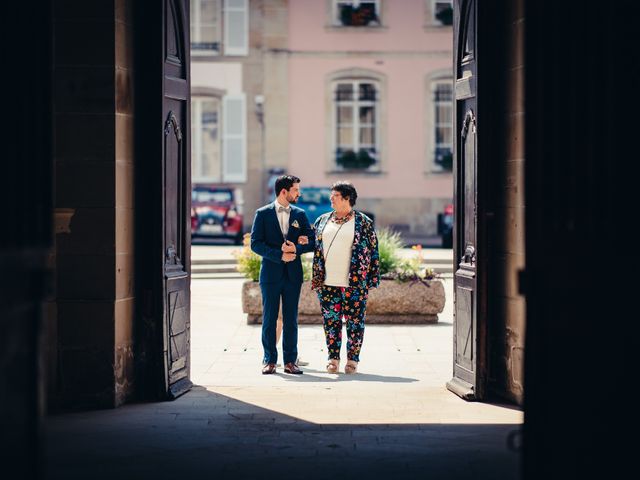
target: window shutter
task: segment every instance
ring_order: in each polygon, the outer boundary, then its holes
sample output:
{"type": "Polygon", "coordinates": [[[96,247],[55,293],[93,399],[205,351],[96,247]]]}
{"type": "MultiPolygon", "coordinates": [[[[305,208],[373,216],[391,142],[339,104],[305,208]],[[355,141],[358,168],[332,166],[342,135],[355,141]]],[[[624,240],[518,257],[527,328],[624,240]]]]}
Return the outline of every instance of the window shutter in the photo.
{"type": "Polygon", "coordinates": [[[238,95],[226,95],[223,99],[223,120],[222,124],[223,136],[222,140],[223,152],[223,182],[246,182],[246,98],[244,94],[238,95]]]}
{"type": "Polygon", "coordinates": [[[248,23],[249,10],[248,9],[248,0],[225,0],[224,5],[224,55],[246,56],[249,52],[248,37],[249,28],[248,23]]]}

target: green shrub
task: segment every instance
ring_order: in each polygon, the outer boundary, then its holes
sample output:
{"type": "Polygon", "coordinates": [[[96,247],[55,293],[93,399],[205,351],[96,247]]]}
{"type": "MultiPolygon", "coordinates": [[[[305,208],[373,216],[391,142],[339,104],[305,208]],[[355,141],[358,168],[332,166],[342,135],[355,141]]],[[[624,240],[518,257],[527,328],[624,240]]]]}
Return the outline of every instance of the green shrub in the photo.
{"type": "Polygon", "coordinates": [[[233,254],[237,260],[237,270],[245,275],[245,277],[253,281],[259,281],[259,276],[261,264],[261,257],[252,251],[250,247],[250,233],[245,233],[243,240],[243,245],[242,249],[234,251],[233,254]]]}
{"type": "Polygon", "coordinates": [[[352,150],[348,150],[341,153],[336,160],[338,165],[339,165],[346,169],[367,169],[375,163],[375,159],[365,149],[360,149],[357,153],[352,150]]]}
{"type": "Polygon", "coordinates": [[[392,279],[401,282],[412,282],[419,281],[428,286],[428,281],[441,277],[431,268],[422,269],[423,258],[422,245],[415,245],[411,247],[415,252],[415,256],[404,258],[400,255],[399,250],[404,247],[398,232],[385,228],[381,228],[378,232],[380,263],[380,272],[383,279],[392,279]]]}
{"type": "Polygon", "coordinates": [[[398,252],[403,246],[399,233],[385,227],[377,230],[380,267],[380,274],[383,275],[395,272],[400,263],[401,258],[398,252]]]}
{"type": "Polygon", "coordinates": [[[313,253],[308,253],[301,256],[301,261],[303,272],[303,281],[310,281],[312,277],[312,267],[313,253]]]}

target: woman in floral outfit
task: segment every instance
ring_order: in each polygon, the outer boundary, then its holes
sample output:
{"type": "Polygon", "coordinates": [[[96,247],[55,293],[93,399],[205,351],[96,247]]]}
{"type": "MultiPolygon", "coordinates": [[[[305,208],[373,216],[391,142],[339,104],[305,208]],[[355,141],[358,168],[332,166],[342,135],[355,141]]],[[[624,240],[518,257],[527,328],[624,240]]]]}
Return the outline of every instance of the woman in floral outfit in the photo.
{"type": "Polygon", "coordinates": [[[336,182],[331,188],[331,203],[333,211],[320,216],[314,224],[316,242],[313,263],[312,289],[316,290],[320,301],[329,360],[326,368],[329,373],[339,372],[343,317],[346,322],[347,342],[347,361],[344,372],[348,374],[356,373],[364,334],[366,306],[369,288],[376,288],[380,282],[378,244],[372,220],[365,215],[353,209],[357,198],[356,188],[350,182],[336,182]]]}

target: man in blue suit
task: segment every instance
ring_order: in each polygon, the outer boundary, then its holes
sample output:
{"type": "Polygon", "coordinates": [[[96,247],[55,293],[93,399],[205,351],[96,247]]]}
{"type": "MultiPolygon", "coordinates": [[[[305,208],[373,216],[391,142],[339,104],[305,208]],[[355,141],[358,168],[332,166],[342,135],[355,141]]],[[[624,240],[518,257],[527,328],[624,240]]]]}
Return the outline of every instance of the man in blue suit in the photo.
{"type": "Polygon", "coordinates": [[[277,355],[276,342],[276,327],[281,297],[282,299],[283,333],[282,332],[284,373],[303,374],[296,363],[298,357],[297,346],[298,327],[297,323],[298,305],[303,277],[300,255],[314,250],[314,239],[308,219],[304,211],[292,205],[296,203],[300,195],[300,178],[290,175],[284,175],[277,178],[275,182],[276,201],[256,210],[251,233],[251,250],[262,257],[259,281],[261,287],[263,306],[262,339],[264,353],[262,374],[276,374],[277,355]]]}

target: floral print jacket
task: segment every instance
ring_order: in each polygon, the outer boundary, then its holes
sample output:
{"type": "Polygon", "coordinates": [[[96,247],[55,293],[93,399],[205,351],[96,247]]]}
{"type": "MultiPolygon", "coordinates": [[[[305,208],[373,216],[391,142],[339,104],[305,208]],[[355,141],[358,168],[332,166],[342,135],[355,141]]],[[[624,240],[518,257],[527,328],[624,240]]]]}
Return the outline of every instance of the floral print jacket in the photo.
{"type": "MultiPolygon", "coordinates": [[[[372,220],[359,211],[355,211],[355,229],[349,276],[349,286],[366,290],[378,287],[380,280],[379,263],[378,242],[372,220]]],[[[324,286],[325,274],[325,263],[322,242],[322,233],[327,222],[330,218],[332,211],[321,216],[316,220],[313,229],[316,237],[312,271],[312,289],[316,290],[324,286]]]]}

